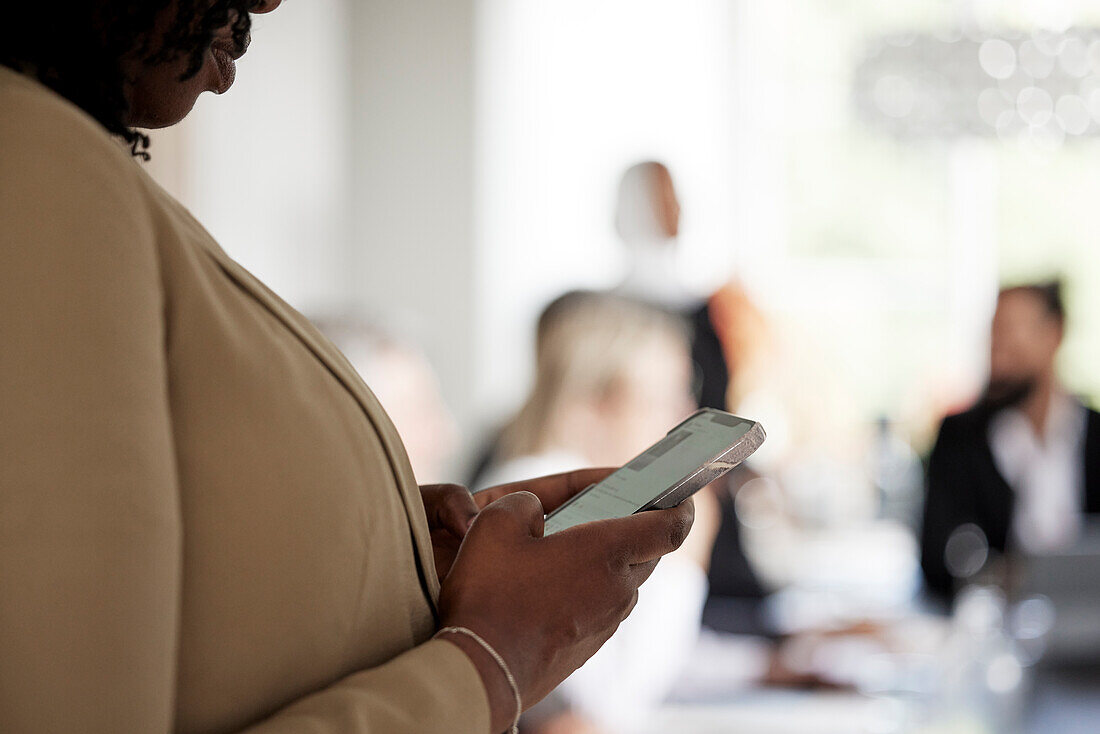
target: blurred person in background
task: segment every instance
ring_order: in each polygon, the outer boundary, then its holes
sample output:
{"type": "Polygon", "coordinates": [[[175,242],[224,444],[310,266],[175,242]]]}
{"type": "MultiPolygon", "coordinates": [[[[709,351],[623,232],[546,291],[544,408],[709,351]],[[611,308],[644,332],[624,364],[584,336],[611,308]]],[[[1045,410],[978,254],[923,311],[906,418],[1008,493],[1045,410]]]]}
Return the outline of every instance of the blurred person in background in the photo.
{"type": "Polygon", "coordinates": [[[645,161],[633,165],[623,173],[618,187],[614,225],[627,256],[627,272],[613,292],[652,304],[685,318],[691,329],[691,354],[699,406],[727,410],[738,401],[728,395],[738,375],[745,373],[740,367],[752,358],[754,348],[759,345],[763,320],[741,286],[732,281],[709,297],[697,293],[684,284],[679,274],[681,205],[671,172],[663,162],[645,161]]]}
{"type": "MultiPolygon", "coordinates": [[[[484,482],[497,484],[589,465],[622,465],[650,446],[695,409],[691,391],[691,369],[686,332],[678,320],[659,310],[629,299],[603,293],[573,291],[554,300],[538,320],[535,383],[523,407],[501,435],[498,463],[488,468],[484,482]]],[[[637,730],[667,694],[694,647],[707,588],[707,572],[717,525],[717,503],[708,489],[697,494],[695,526],[683,548],[666,558],[640,592],[638,605],[629,621],[623,624],[603,649],[559,687],[556,699],[536,708],[526,721],[526,730],[542,734],[596,731],[618,734],[637,730]]]]}
{"type": "Polygon", "coordinates": [[[445,481],[449,464],[458,448],[459,434],[456,420],[444,401],[438,375],[426,356],[421,350],[366,319],[343,315],[311,317],[311,321],[338,347],[364,379],[393,422],[406,448],[414,474],[421,485],[445,481]]]}
{"type": "Polygon", "coordinates": [[[922,565],[928,587],[942,594],[953,594],[955,582],[947,552],[950,538],[962,525],[975,525],[984,535],[989,548],[1003,554],[1006,550],[1032,554],[1064,549],[1076,541],[1087,515],[1100,513],[1100,416],[1066,391],[1057,377],[1056,358],[1065,333],[1066,315],[1059,282],[1013,286],[1000,291],[991,330],[989,382],[983,396],[971,410],[944,419],[930,457],[921,543],[922,565]]]}
{"type": "MultiPolygon", "coordinates": [[[[669,166],[654,160],[636,163],[624,171],[618,186],[614,225],[627,256],[627,273],[613,292],[657,306],[684,320],[689,328],[693,385],[699,406],[734,411],[757,377],[758,358],[765,339],[765,319],[742,286],[733,280],[706,298],[683,284],[679,273],[681,204],[669,166]]],[[[766,593],[744,550],[740,522],[736,514],[734,499],[740,488],[760,476],[744,464],[716,483],[722,519],[709,572],[710,590],[704,618],[708,626],[722,631],[759,633],[767,630],[759,605],[766,593]]]]}

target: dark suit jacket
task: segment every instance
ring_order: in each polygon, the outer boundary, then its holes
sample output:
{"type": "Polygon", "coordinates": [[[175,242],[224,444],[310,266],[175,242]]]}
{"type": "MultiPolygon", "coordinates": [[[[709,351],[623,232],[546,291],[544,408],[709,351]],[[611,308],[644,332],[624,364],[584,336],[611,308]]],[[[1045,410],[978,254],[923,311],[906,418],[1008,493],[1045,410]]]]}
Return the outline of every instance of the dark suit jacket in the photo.
{"type": "MultiPolygon", "coordinates": [[[[989,426],[995,412],[982,406],[944,419],[929,462],[921,541],[921,561],[926,583],[936,592],[949,595],[953,592],[953,580],[946,567],[944,553],[948,539],[959,526],[969,523],[977,525],[985,534],[991,549],[1003,553],[1010,542],[1010,532],[1015,505],[1015,493],[997,469],[988,437],[989,426]]],[[[1083,459],[1085,463],[1085,494],[1082,509],[1088,513],[1100,513],[1100,413],[1089,410],[1083,459]]]]}

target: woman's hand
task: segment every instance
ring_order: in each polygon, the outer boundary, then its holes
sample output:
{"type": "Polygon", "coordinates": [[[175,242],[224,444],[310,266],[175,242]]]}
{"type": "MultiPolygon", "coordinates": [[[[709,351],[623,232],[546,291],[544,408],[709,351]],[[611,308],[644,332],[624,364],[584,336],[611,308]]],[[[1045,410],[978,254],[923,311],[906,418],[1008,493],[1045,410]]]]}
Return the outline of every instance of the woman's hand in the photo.
{"type": "Polygon", "coordinates": [[[478,512],[479,508],[470,492],[463,486],[451,484],[439,484],[437,485],[420,485],[420,491],[427,518],[433,549],[433,553],[438,577],[441,583],[449,571],[465,535],[478,512]]]}
{"type": "MultiPolygon", "coordinates": [[[[532,493],[502,491],[503,497],[485,507],[476,517],[443,584],[439,604],[442,626],[462,626],[477,632],[501,654],[514,675],[525,707],[535,704],[591,656],[607,640],[636,603],[638,586],[651,574],[659,558],[677,548],[688,534],[693,518],[693,505],[689,500],[676,508],[640,513],[625,518],[590,522],[543,538],[544,507],[532,493]]],[[[466,651],[484,679],[493,715],[494,730],[506,729],[516,712],[508,684],[490,657],[463,635],[452,634],[445,637],[466,651]]],[[[577,491],[606,474],[574,472],[569,480],[527,482],[563,502],[572,487],[577,491]]]]}
{"type": "Polygon", "coordinates": [[[437,574],[441,583],[446,576],[469,527],[479,510],[497,499],[511,493],[526,491],[536,495],[548,513],[591,484],[600,481],[615,469],[586,469],[493,487],[472,495],[464,486],[449,484],[421,485],[420,490],[430,531],[437,574]]]}

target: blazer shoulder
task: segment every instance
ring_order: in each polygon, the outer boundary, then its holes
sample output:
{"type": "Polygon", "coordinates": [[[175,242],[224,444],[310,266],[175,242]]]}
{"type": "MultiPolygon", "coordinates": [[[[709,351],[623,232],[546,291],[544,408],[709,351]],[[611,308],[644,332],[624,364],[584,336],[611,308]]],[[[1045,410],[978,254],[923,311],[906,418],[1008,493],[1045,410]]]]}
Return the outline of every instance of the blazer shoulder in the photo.
{"type": "Polygon", "coordinates": [[[120,185],[139,187],[142,170],[120,141],[114,138],[95,119],[71,102],[37,81],[0,65],[0,148],[5,152],[0,158],[0,168],[8,185],[17,184],[30,165],[39,172],[71,177],[94,171],[120,185]]]}
{"type": "Polygon", "coordinates": [[[991,417],[989,411],[979,407],[972,408],[946,416],[941,423],[941,434],[945,432],[954,435],[975,432],[984,432],[989,425],[991,417]]]}
{"type": "Polygon", "coordinates": [[[960,451],[970,452],[987,440],[991,417],[989,411],[976,407],[946,416],[940,426],[933,449],[934,454],[942,456],[960,451]]]}
{"type": "Polygon", "coordinates": [[[1087,414],[1086,423],[1086,434],[1087,440],[1094,442],[1100,442],[1100,411],[1086,407],[1087,414]]]}

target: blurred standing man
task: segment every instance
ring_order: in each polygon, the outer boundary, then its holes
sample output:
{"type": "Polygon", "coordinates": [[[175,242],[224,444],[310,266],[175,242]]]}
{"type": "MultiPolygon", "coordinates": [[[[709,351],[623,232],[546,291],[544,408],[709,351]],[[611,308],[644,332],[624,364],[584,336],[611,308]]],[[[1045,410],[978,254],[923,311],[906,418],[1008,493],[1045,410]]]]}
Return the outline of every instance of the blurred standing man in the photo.
{"type": "Polygon", "coordinates": [[[1000,292],[992,325],[990,376],[985,395],[972,410],[944,419],[930,460],[922,539],[922,567],[930,588],[950,595],[954,581],[945,558],[949,539],[960,526],[973,523],[984,533],[991,550],[1041,553],[1067,547],[1078,538],[1085,515],[1100,513],[1100,415],[1065,392],[1056,375],[1055,358],[1063,340],[1066,317],[1059,282],[1010,287],[1000,292]]]}

